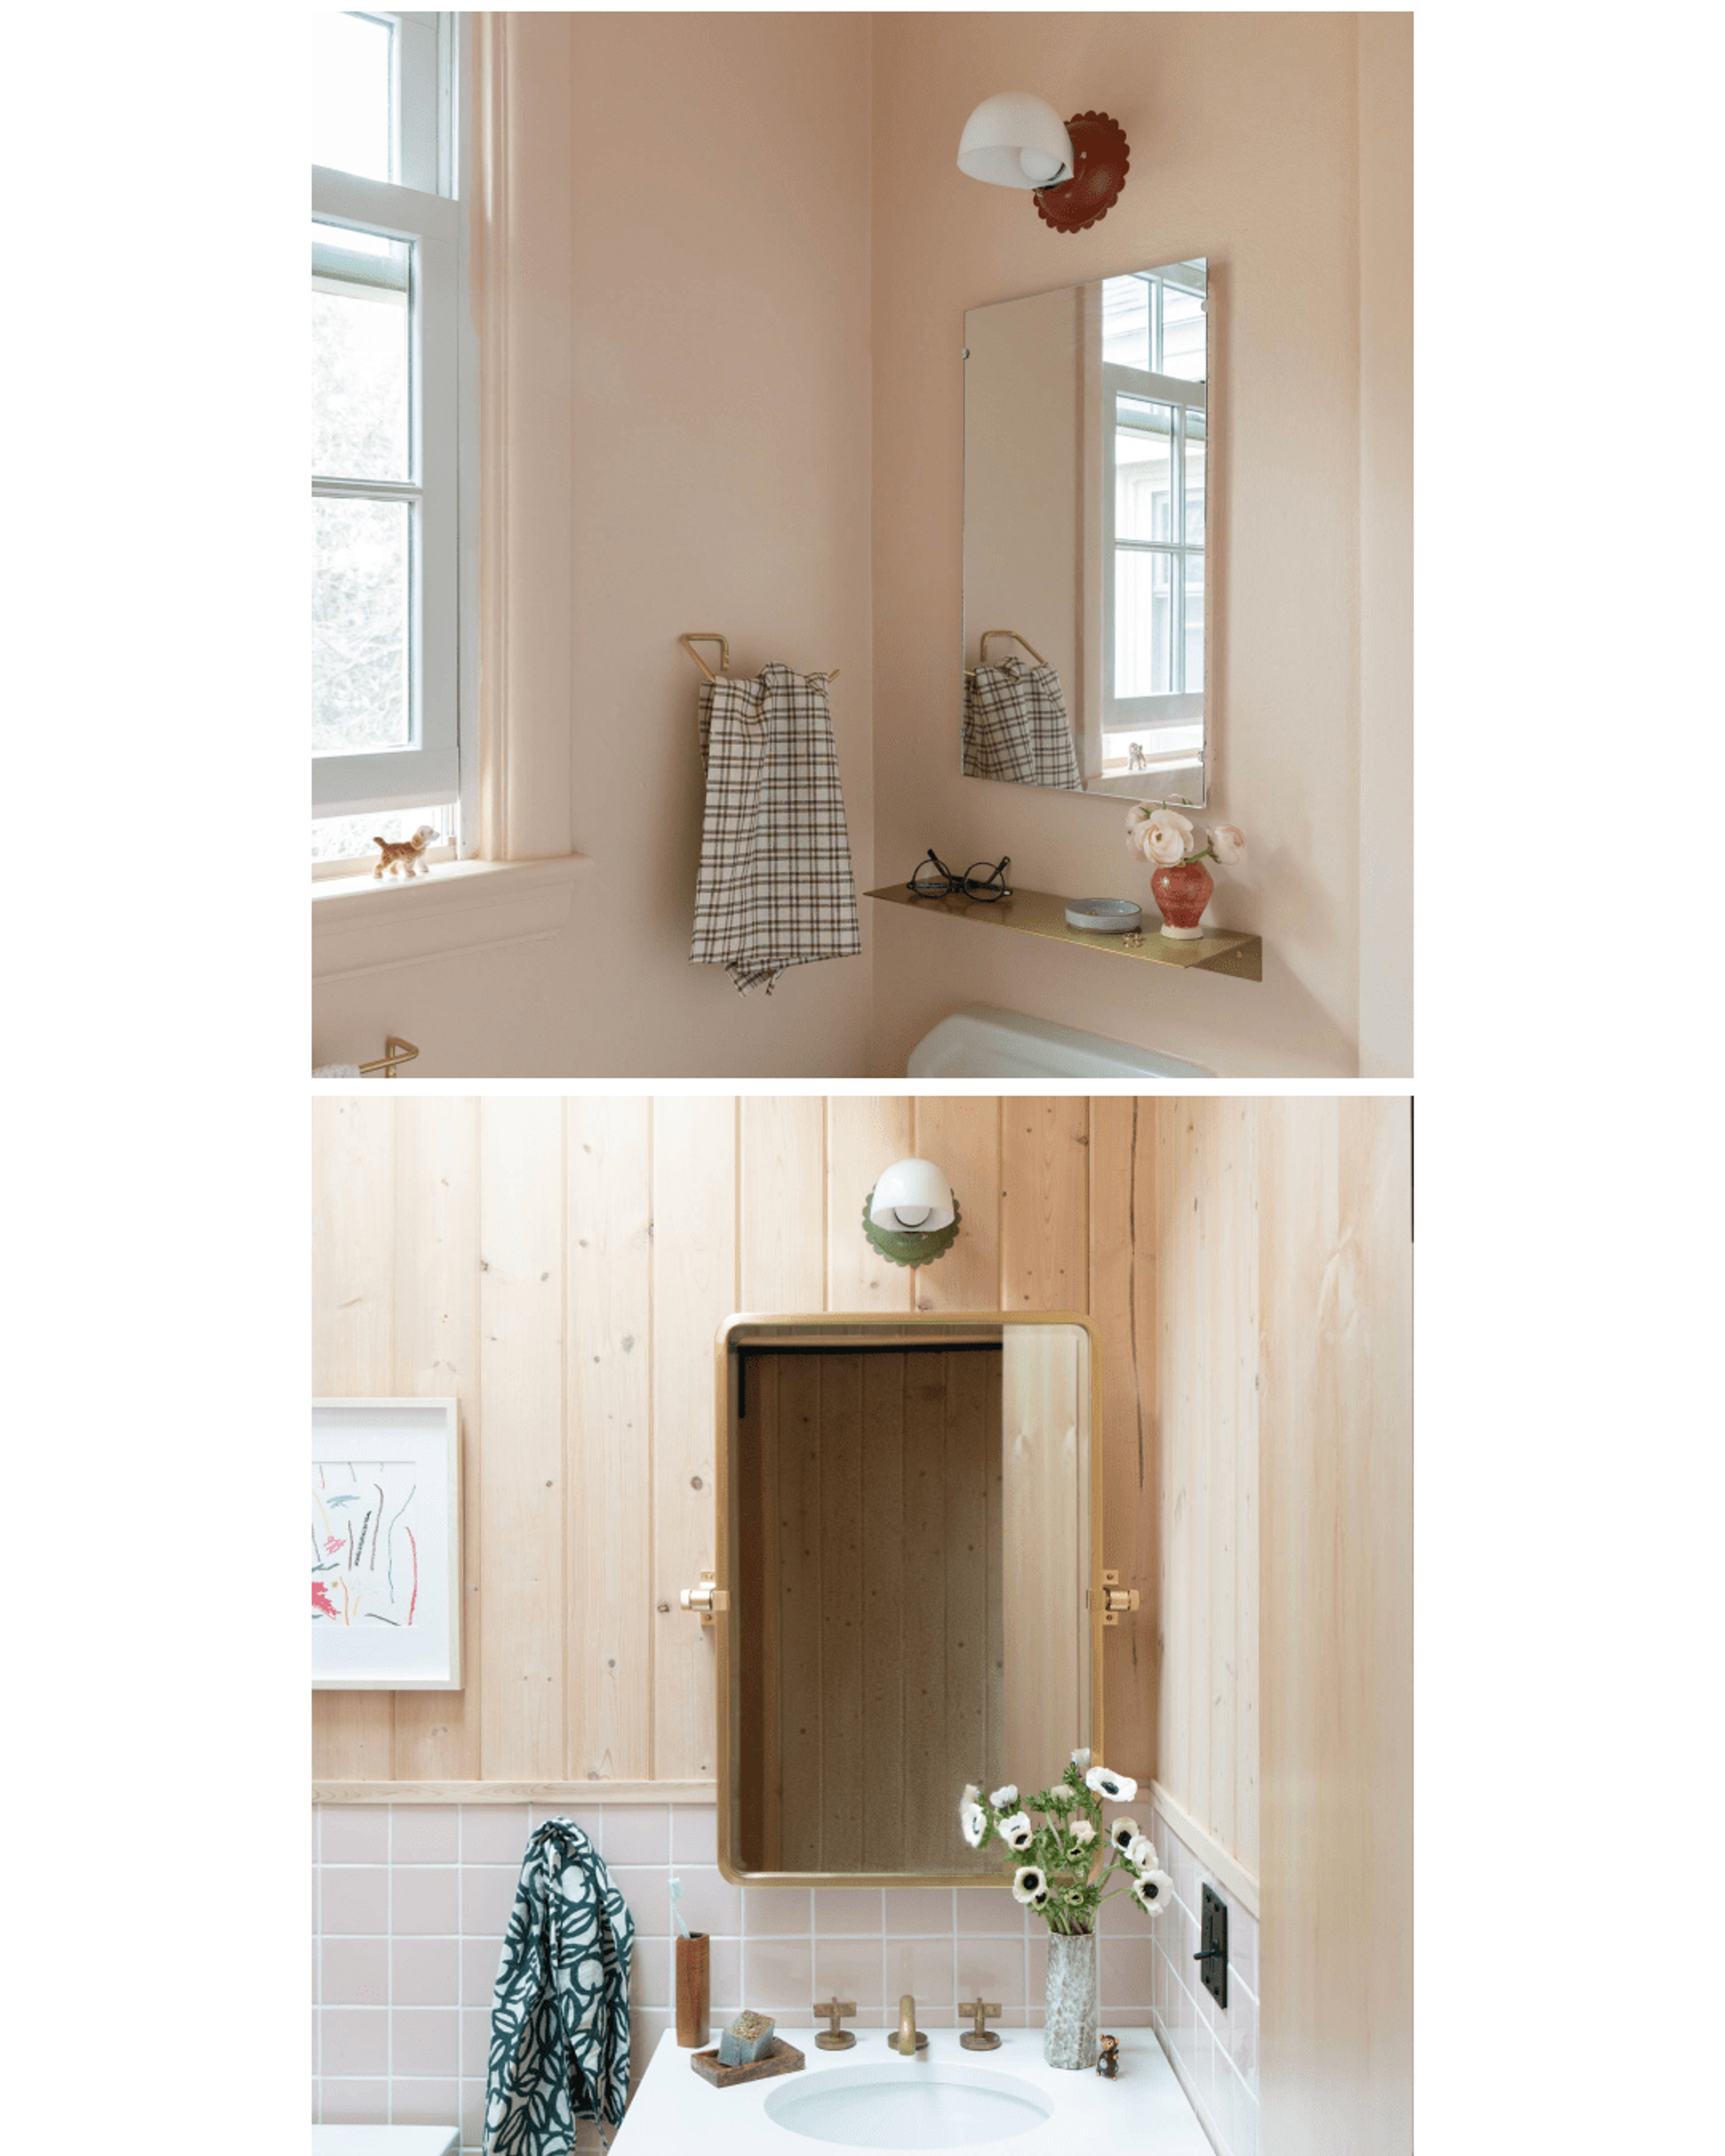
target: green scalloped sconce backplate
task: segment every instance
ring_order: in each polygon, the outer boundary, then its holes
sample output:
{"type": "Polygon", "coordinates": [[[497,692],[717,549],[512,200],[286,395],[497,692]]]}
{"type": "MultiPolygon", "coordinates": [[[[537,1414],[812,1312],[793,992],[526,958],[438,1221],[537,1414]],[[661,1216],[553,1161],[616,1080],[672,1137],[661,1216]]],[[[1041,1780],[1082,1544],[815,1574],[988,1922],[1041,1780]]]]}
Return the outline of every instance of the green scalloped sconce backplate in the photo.
{"type": "Polygon", "coordinates": [[[911,1267],[925,1265],[945,1253],[957,1239],[962,1219],[962,1211],[956,1193],[953,1197],[954,1219],[939,1230],[924,1233],[907,1230],[891,1231],[877,1227],[870,1218],[874,1194],[872,1188],[865,1201],[862,1211],[862,1224],[865,1239],[881,1255],[894,1264],[911,1267]]]}

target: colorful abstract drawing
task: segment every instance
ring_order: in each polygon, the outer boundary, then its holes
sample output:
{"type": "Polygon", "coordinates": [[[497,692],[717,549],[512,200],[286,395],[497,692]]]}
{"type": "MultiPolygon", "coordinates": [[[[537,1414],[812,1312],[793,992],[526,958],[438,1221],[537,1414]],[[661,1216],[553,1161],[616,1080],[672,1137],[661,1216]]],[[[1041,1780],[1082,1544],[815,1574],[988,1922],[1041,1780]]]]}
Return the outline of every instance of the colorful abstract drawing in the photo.
{"type": "Polygon", "coordinates": [[[419,1607],[419,1559],[416,1525],[423,1527],[423,1502],[416,1512],[419,1468],[413,1462],[321,1461],[312,1466],[311,1599],[313,1625],[411,1627],[419,1607]]]}

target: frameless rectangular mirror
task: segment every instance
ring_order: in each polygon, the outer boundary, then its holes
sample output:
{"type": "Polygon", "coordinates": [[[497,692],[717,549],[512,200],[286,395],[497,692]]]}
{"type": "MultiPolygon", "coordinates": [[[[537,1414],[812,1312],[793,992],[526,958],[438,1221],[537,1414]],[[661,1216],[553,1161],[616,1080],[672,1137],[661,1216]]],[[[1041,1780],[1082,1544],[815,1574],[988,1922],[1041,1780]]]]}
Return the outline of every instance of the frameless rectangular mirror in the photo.
{"type": "Polygon", "coordinates": [[[969,777],[1205,806],[1208,740],[1204,674],[1209,648],[1206,473],[1211,381],[1207,262],[1199,258],[972,310],[966,314],[963,771],[969,777]]]}
{"type": "Polygon", "coordinates": [[[1101,1747],[1100,1478],[1091,1473],[1094,1358],[1089,1323],[1078,1317],[737,1317],[719,1334],[716,1593],[719,1864],[728,1878],[757,1883],[944,1884],[999,1882],[999,1851],[972,1852],[959,1835],[957,1807],[967,1781],[988,1789],[1010,1776],[1028,1792],[1058,1778],[1076,1746],[1101,1747]]]}

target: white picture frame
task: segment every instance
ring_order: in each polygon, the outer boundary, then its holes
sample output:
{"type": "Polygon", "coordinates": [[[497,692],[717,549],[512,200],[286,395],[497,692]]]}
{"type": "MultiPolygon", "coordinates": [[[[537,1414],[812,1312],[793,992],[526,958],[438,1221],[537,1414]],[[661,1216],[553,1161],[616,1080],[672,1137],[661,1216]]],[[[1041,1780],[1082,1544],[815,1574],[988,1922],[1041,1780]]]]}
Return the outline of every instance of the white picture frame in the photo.
{"type": "Polygon", "coordinates": [[[458,1402],[453,1398],[354,1398],[313,1399],[311,1475],[312,1688],[357,1690],[461,1689],[460,1485],[458,1402]]]}

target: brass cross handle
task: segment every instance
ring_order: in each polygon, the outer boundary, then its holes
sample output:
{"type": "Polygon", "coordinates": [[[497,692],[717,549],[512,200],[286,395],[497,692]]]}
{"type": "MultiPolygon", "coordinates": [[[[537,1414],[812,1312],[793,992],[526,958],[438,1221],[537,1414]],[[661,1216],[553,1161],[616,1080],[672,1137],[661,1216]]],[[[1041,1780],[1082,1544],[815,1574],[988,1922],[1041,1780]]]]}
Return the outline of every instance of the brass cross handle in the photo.
{"type": "Polygon", "coordinates": [[[985,2002],[979,1995],[975,2000],[959,2003],[958,2013],[973,2015],[973,2029],[961,2034],[960,2041],[963,2048],[976,2051],[997,2049],[1001,2042],[1000,2035],[986,2028],[986,2019],[1000,2016],[1003,2009],[999,2003],[985,2002]]]}
{"type": "Polygon", "coordinates": [[[856,2042],[855,2033],[840,2028],[841,2019],[855,2015],[857,2010],[855,2002],[839,2002],[835,1995],[826,2003],[813,2005],[811,2010],[815,2016],[827,2015],[829,2021],[828,2028],[817,2033],[815,2041],[818,2047],[828,2050],[850,2049],[856,2042]]]}

